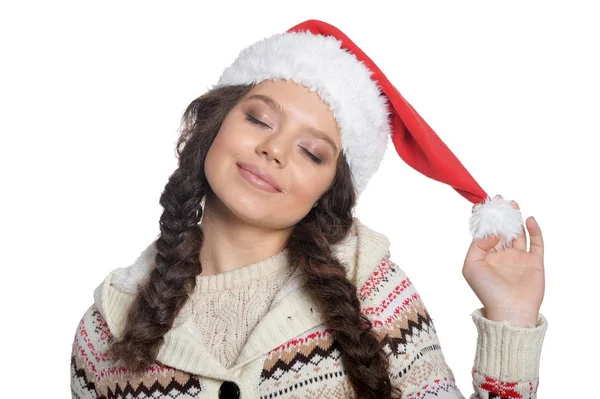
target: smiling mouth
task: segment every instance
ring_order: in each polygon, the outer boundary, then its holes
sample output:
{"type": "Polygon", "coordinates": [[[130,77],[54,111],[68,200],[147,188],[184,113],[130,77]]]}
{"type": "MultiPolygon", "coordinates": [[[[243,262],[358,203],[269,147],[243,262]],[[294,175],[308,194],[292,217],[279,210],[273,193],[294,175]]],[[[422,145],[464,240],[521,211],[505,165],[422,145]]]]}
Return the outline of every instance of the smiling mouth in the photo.
{"type": "Polygon", "coordinates": [[[238,166],[237,167],[238,171],[241,176],[248,182],[254,186],[265,191],[273,193],[277,193],[281,192],[267,182],[256,175],[238,166]]]}

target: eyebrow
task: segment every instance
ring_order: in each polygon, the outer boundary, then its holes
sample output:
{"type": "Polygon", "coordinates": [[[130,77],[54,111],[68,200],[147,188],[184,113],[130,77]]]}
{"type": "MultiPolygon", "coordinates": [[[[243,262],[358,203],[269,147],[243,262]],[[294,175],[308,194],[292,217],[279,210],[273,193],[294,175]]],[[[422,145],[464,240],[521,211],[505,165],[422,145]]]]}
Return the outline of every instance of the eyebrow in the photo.
{"type": "MultiPolygon", "coordinates": [[[[272,98],[266,95],[258,94],[253,94],[246,100],[256,99],[260,100],[264,102],[276,112],[285,117],[285,111],[281,104],[272,98]]],[[[320,130],[308,125],[302,125],[302,129],[309,133],[315,137],[325,141],[333,148],[337,155],[338,149],[334,141],[325,133],[320,130]]]]}

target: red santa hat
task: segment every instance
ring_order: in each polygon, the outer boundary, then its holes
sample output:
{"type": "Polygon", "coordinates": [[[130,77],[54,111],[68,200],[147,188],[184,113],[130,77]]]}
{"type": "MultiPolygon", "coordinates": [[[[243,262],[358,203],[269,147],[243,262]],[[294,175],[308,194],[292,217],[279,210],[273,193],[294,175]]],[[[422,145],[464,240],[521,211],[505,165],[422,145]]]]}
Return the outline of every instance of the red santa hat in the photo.
{"type": "Polygon", "coordinates": [[[498,197],[490,198],[451,151],[366,54],[342,32],[334,26],[319,20],[307,20],[282,33],[274,34],[243,49],[233,63],[225,69],[215,87],[242,84],[256,84],[265,80],[290,80],[315,92],[330,106],[339,127],[342,148],[351,169],[353,182],[358,196],[362,193],[373,174],[378,170],[390,138],[399,156],[410,166],[427,177],[448,185],[474,205],[468,225],[473,239],[499,234],[501,238],[496,250],[512,246],[512,241],[522,230],[523,223],[520,211],[511,206],[511,201],[498,197]]]}

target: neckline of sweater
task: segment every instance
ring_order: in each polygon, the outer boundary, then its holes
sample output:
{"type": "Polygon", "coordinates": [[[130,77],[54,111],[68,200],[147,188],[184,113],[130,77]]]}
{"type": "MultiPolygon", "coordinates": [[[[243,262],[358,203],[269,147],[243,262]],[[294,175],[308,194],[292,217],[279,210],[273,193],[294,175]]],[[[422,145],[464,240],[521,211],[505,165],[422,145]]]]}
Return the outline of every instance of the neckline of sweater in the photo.
{"type": "Polygon", "coordinates": [[[288,255],[290,251],[286,248],[272,256],[244,266],[228,271],[211,275],[201,275],[196,276],[196,287],[195,291],[198,293],[209,293],[227,290],[247,284],[259,279],[263,279],[282,272],[290,269],[290,264],[288,255]]]}

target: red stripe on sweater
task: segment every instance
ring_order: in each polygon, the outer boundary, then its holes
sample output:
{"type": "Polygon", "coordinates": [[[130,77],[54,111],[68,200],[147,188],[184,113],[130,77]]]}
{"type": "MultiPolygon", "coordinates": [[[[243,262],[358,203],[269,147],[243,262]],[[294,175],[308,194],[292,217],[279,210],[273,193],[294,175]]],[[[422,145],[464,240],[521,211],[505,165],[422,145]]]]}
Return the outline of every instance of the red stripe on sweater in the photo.
{"type": "Polygon", "coordinates": [[[454,378],[449,378],[445,377],[442,379],[436,379],[432,382],[425,385],[421,387],[419,391],[409,393],[406,397],[406,399],[413,398],[421,398],[426,396],[430,394],[437,397],[440,392],[441,391],[445,392],[458,391],[455,380],[454,378]]]}
{"type": "Polygon", "coordinates": [[[412,285],[411,281],[407,278],[406,278],[388,294],[386,298],[382,301],[380,305],[375,307],[369,307],[362,310],[366,314],[371,314],[378,315],[382,313],[391,303],[409,287],[412,285]]]}
{"type": "Polygon", "coordinates": [[[359,295],[361,298],[365,298],[371,295],[372,290],[380,283],[384,276],[386,276],[391,269],[393,265],[389,257],[383,257],[376,271],[374,271],[363,285],[359,291],[359,295]]]}
{"type": "MultiPolygon", "coordinates": [[[[98,311],[96,320],[100,328],[96,330],[97,335],[95,340],[91,338],[85,325],[85,317],[80,321],[80,325],[75,338],[77,342],[76,347],[76,351],[85,362],[94,374],[97,380],[99,381],[105,378],[130,372],[131,370],[125,367],[105,367],[111,364],[111,359],[108,355],[108,352],[102,352],[97,350],[94,341],[103,341],[112,337],[107,324],[100,313],[98,311]],[[80,345],[83,340],[84,345],[80,345]]],[[[157,374],[172,370],[172,367],[166,366],[151,365],[145,368],[145,374],[157,374]]]]}
{"type": "Polygon", "coordinates": [[[269,355],[274,353],[280,351],[299,345],[307,344],[311,341],[324,338],[332,333],[335,329],[330,328],[319,331],[315,331],[303,337],[296,338],[291,340],[280,346],[272,350],[268,353],[269,355]]]}
{"type": "MultiPolygon", "coordinates": [[[[415,302],[420,301],[420,297],[418,293],[415,293],[403,301],[400,306],[396,307],[391,315],[386,318],[382,320],[372,319],[373,326],[380,327],[386,325],[386,326],[392,324],[399,314],[403,313],[408,308],[415,302]]],[[[370,313],[377,315],[381,315],[378,313],[370,313]]]]}

